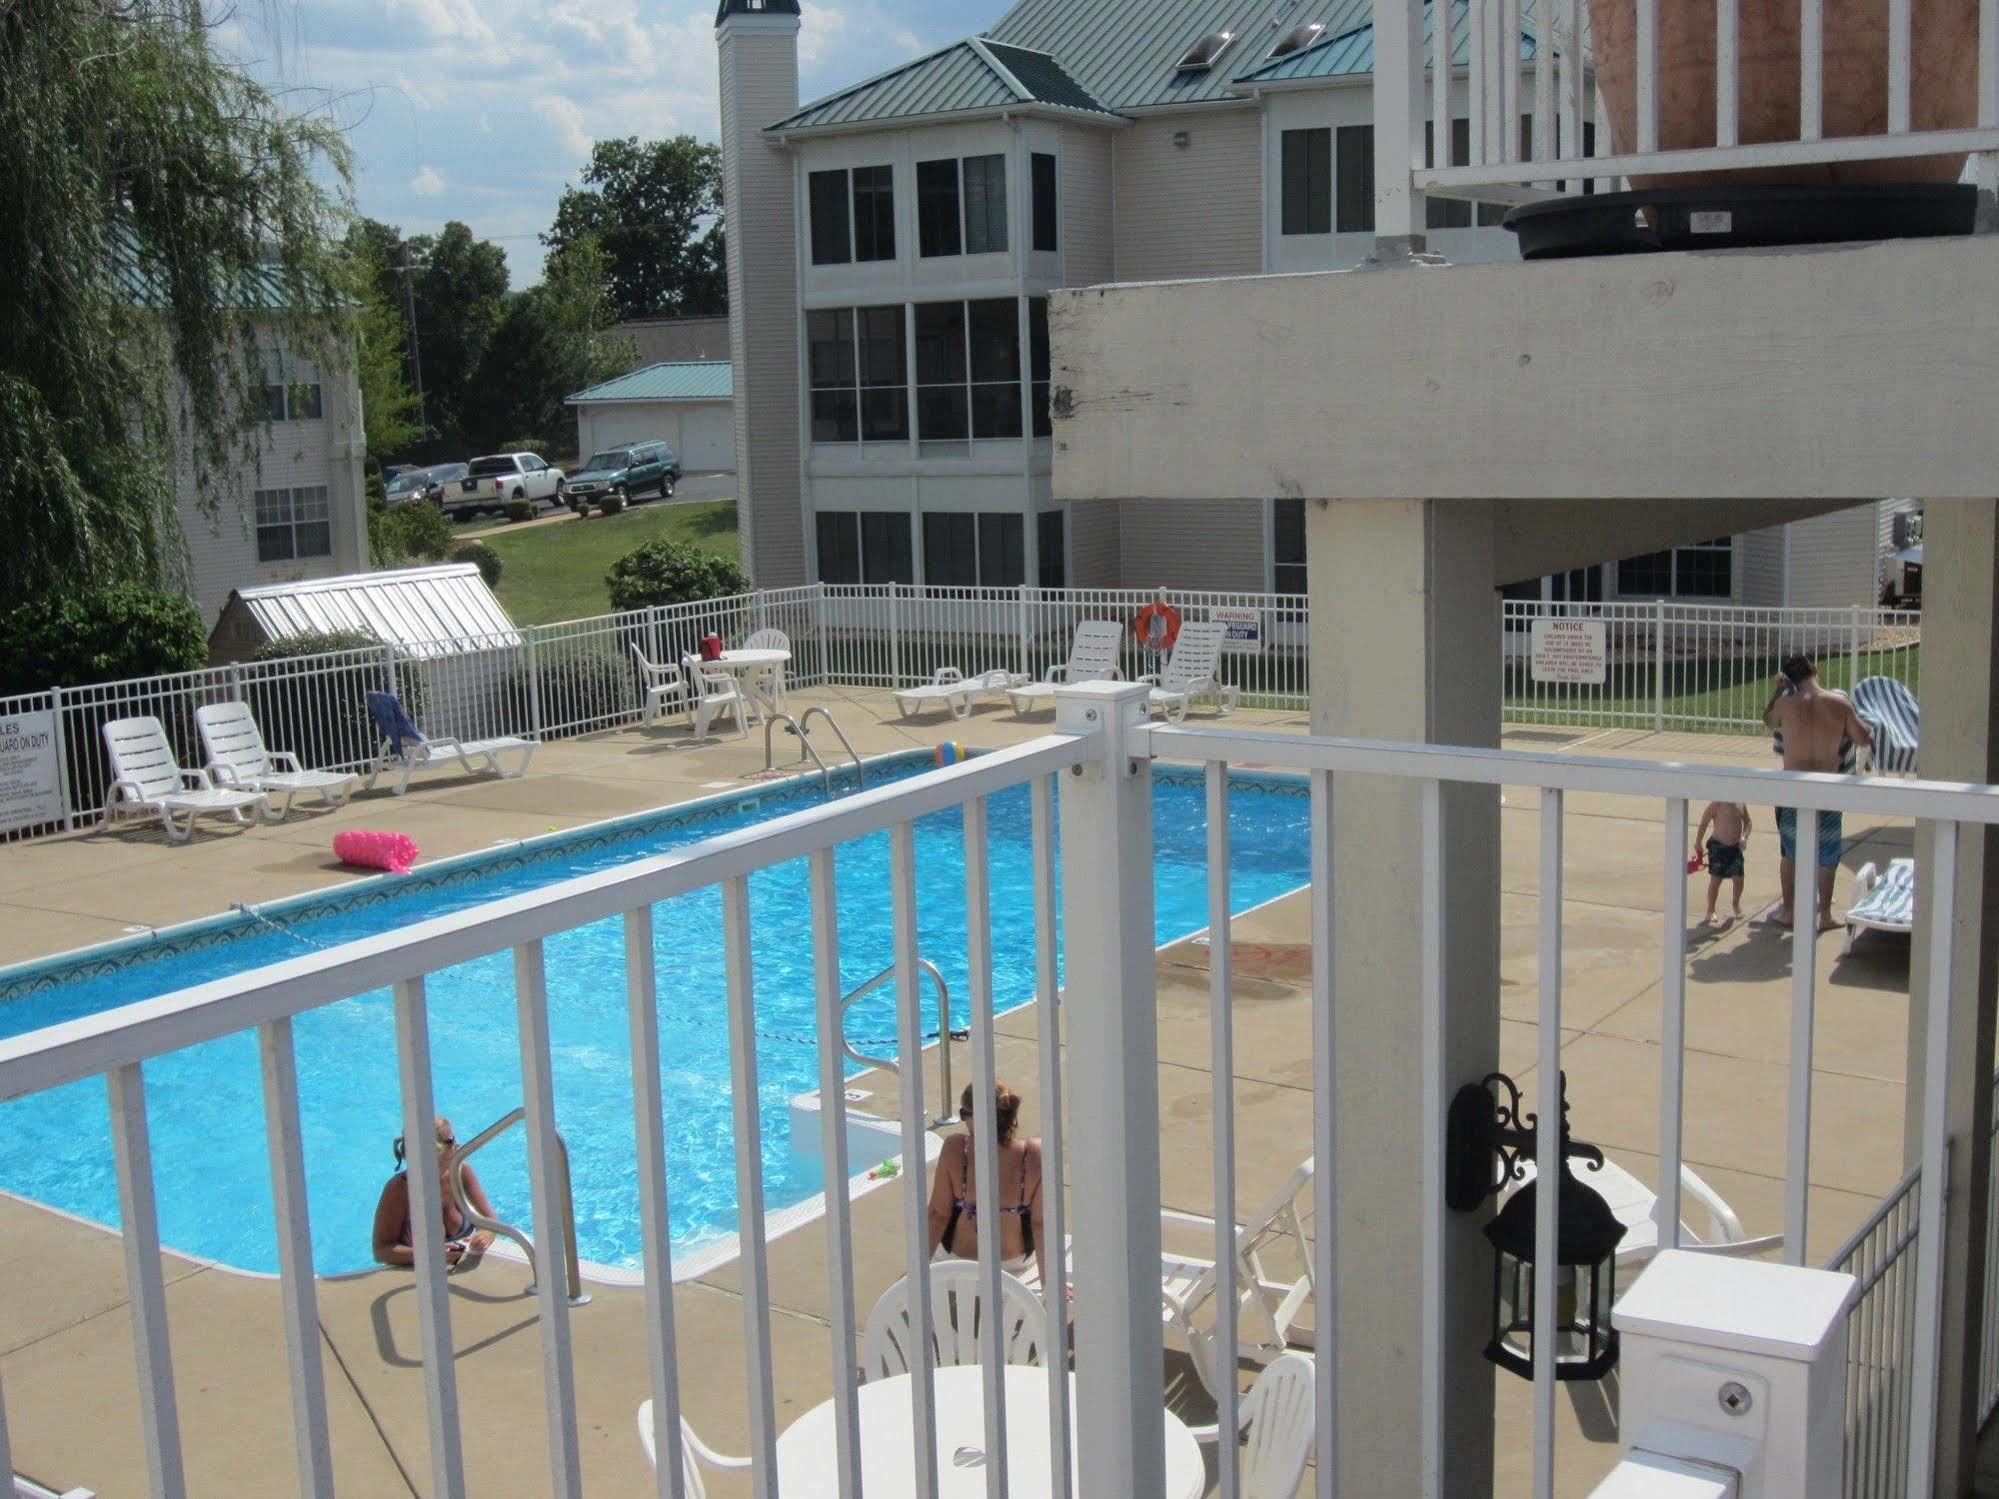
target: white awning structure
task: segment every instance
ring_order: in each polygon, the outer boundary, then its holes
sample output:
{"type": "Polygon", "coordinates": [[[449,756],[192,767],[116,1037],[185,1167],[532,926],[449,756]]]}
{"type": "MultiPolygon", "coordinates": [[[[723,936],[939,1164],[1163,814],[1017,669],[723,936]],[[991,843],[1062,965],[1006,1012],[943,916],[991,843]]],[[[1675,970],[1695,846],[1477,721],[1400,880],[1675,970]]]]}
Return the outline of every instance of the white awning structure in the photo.
{"type": "Polygon", "coordinates": [[[445,564],[283,583],[239,590],[236,595],[268,639],[340,630],[365,630],[418,659],[522,645],[522,638],[473,563],[445,564]]]}

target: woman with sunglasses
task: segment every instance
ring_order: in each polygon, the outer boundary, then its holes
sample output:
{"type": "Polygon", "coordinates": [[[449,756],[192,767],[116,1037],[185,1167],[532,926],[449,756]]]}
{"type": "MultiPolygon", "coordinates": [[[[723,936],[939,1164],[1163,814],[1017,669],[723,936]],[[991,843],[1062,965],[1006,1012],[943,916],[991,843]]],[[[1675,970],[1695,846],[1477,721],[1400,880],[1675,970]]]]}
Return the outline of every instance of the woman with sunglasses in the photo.
{"type": "MultiPolygon", "coordinates": [[[[995,1084],[994,1117],[997,1157],[999,1247],[1004,1270],[1021,1278],[1032,1262],[1043,1285],[1047,1284],[1044,1236],[1042,1230],[1042,1160],[1040,1139],[1016,1139],[1020,1097],[1003,1083],[995,1084]]],[[[929,1207],[929,1242],[933,1258],[943,1255],[977,1259],[978,1212],[974,1162],[974,1089],[968,1084],[961,1097],[960,1119],[965,1132],[945,1139],[939,1155],[929,1207]]]]}
{"type": "MultiPolygon", "coordinates": [[[[415,1256],[404,1138],[399,1136],[392,1142],[397,1169],[382,1190],[376,1210],[373,1231],[373,1254],[378,1263],[395,1266],[414,1266],[415,1256]]],[[[435,1160],[442,1211],[445,1264],[455,1266],[468,1256],[476,1258],[491,1245],[492,1234],[475,1226],[460,1212],[450,1181],[450,1158],[457,1143],[449,1119],[439,1115],[434,1121],[435,1160]]],[[[462,1168],[467,1198],[478,1214],[489,1219],[496,1216],[474,1169],[468,1163],[462,1168]]]]}

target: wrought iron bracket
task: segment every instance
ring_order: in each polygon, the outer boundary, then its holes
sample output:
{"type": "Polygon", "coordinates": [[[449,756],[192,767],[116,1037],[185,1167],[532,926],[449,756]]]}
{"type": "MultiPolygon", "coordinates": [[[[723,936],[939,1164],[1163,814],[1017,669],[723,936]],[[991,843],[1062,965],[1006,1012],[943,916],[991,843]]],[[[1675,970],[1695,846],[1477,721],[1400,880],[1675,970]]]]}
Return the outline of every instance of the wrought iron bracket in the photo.
{"type": "MultiPolygon", "coordinates": [[[[1475,1210],[1510,1182],[1525,1179],[1526,1165],[1538,1151],[1538,1114],[1523,1111],[1519,1086],[1505,1073],[1493,1072],[1477,1083],[1465,1084],[1453,1098],[1447,1118],[1444,1194],[1447,1206],[1462,1213],[1475,1210]]],[[[1583,1160],[1592,1171],[1602,1169],[1604,1152],[1596,1145],[1574,1140],[1569,1133],[1565,1073],[1559,1081],[1561,1158],[1583,1160]]]]}

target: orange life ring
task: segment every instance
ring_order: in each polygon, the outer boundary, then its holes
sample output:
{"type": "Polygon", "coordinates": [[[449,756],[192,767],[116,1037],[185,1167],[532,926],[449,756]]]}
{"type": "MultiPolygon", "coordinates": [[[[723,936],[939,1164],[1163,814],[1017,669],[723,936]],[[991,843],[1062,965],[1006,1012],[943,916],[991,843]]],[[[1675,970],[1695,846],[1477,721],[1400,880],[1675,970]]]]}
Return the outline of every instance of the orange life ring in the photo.
{"type": "Polygon", "coordinates": [[[1140,645],[1147,650],[1163,653],[1171,650],[1181,626],[1181,617],[1178,611],[1162,600],[1145,605],[1134,617],[1133,628],[1140,645]]]}

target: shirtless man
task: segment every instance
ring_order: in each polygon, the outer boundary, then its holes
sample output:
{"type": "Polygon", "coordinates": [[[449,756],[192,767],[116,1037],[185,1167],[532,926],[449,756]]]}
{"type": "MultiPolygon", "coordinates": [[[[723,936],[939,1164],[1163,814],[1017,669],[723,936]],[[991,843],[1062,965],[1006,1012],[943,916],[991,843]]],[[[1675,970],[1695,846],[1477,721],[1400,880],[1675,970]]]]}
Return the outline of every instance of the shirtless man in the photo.
{"type": "MultiPolygon", "coordinates": [[[[1863,748],[1872,748],[1871,735],[1844,694],[1819,687],[1816,667],[1807,655],[1797,654],[1786,660],[1762,719],[1767,726],[1782,733],[1784,769],[1795,771],[1837,772],[1843,740],[1851,739],[1863,748]]],[[[1834,810],[1819,813],[1817,857],[1820,930],[1836,928],[1831,912],[1834,878],[1843,843],[1842,815],[1834,810]]],[[[1779,808],[1776,815],[1780,838],[1782,892],[1774,923],[1791,926],[1797,819],[1795,808],[1779,808]]]]}

